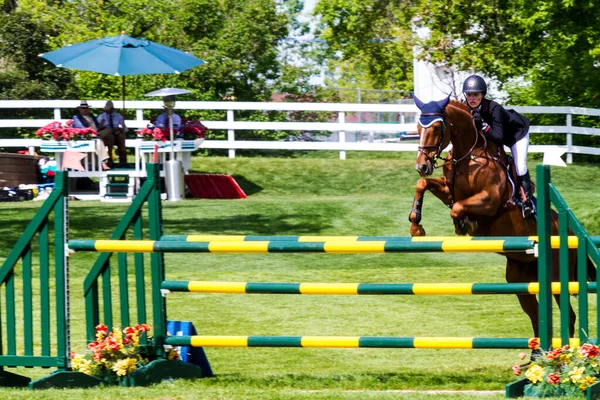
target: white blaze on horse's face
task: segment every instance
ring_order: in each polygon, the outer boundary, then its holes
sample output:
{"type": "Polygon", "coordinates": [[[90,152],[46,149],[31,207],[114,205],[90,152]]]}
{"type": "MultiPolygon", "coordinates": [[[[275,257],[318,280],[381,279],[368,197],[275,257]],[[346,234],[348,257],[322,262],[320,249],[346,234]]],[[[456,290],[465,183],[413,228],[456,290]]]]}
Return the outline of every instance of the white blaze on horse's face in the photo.
{"type": "Polygon", "coordinates": [[[420,136],[419,150],[416,159],[415,168],[421,176],[425,177],[429,176],[433,173],[435,164],[434,163],[439,151],[438,147],[441,141],[443,130],[443,121],[438,121],[431,125],[432,126],[424,127],[418,124],[418,132],[420,136]]]}

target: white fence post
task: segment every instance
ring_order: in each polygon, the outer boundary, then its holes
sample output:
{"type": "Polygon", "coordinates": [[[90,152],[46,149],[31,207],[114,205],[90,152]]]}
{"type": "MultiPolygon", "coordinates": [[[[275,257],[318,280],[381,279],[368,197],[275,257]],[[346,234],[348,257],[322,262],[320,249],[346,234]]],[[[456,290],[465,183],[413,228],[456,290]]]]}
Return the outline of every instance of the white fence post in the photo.
{"type": "MultiPolygon", "coordinates": [[[[235,141],[235,132],[233,129],[229,129],[227,135],[227,139],[230,143],[235,141]]],[[[234,111],[232,110],[227,110],[227,122],[234,122],[234,111]]],[[[235,149],[229,149],[229,158],[235,158],[235,149]]]]}
{"type": "Polygon", "coordinates": [[[56,120],[60,120],[61,118],[61,109],[59,108],[54,108],[54,119],[56,120]]]}
{"type": "Polygon", "coordinates": [[[142,121],[144,120],[143,115],[143,109],[138,109],[140,108],[136,109],[136,120],[141,122],[142,121]]]}
{"type": "MultiPolygon", "coordinates": [[[[338,115],[338,122],[341,124],[345,124],[345,112],[341,111],[338,115]]],[[[345,143],[346,141],[345,135],[345,131],[339,131],[338,134],[340,143],[345,143]]],[[[340,160],[345,160],[346,158],[346,151],[340,151],[339,156],[340,154],[340,160]]]]}
{"type": "Polygon", "coordinates": [[[567,133],[566,138],[567,151],[566,162],[571,165],[573,160],[572,147],[573,144],[572,139],[571,129],[572,125],[572,114],[568,113],[566,117],[566,121],[567,131],[570,133],[567,133]]]}

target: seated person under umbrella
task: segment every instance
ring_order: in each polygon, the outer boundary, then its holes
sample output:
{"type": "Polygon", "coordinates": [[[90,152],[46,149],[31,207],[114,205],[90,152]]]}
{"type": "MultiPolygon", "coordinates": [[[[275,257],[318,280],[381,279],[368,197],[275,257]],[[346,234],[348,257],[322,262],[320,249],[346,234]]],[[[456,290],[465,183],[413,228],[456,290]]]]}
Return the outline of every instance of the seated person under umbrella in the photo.
{"type": "MultiPolygon", "coordinates": [[[[165,106],[165,111],[156,118],[154,124],[158,129],[169,131],[169,117],[165,106]]],[[[179,134],[182,126],[182,122],[181,118],[178,114],[174,113],[172,114],[173,126],[173,131],[176,138],[179,134]]]]}
{"type": "MultiPolygon", "coordinates": [[[[89,113],[89,106],[86,100],[82,100],[78,109],[78,114],[73,116],[73,128],[89,128],[93,129],[98,132],[99,124],[98,119],[94,115],[89,113]]],[[[110,169],[107,163],[109,156],[108,151],[102,140],[98,140],[98,147],[97,151],[102,161],[102,169],[106,170],[110,169]]]]}
{"type": "Polygon", "coordinates": [[[119,164],[123,165],[127,164],[126,133],[127,129],[125,125],[123,116],[116,112],[112,101],[109,100],[104,107],[104,112],[98,116],[99,130],[98,134],[108,149],[111,162],[113,158],[113,148],[116,144],[117,148],[117,152],[119,160],[119,164]]]}

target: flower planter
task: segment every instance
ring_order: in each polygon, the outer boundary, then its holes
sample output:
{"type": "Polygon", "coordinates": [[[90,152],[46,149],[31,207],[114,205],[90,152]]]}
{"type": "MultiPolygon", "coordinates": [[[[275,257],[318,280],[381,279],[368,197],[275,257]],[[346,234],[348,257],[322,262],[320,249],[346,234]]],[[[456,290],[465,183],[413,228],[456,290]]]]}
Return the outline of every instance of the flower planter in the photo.
{"type": "MultiPolygon", "coordinates": [[[[573,397],[573,394],[550,394],[544,395],[535,390],[531,386],[527,386],[531,383],[528,379],[524,378],[506,385],[506,398],[531,397],[539,398],[548,397],[562,397],[560,396],[568,397],[566,396],[573,397]]],[[[600,382],[597,382],[590,386],[585,391],[581,391],[577,394],[589,400],[594,399],[600,399],[600,382]]]]}
{"type": "MultiPolygon", "coordinates": [[[[196,150],[202,142],[203,139],[191,140],[175,139],[173,145],[173,152],[191,152],[196,150]]],[[[140,152],[153,152],[156,144],[159,148],[159,152],[171,152],[171,145],[170,141],[165,142],[159,141],[143,141],[140,147],[140,152]]]]}
{"type": "Polygon", "coordinates": [[[41,151],[46,152],[53,152],[55,153],[68,151],[85,152],[94,152],[96,148],[95,142],[94,140],[76,141],[59,141],[49,140],[47,141],[43,140],[40,146],[41,151]]]}

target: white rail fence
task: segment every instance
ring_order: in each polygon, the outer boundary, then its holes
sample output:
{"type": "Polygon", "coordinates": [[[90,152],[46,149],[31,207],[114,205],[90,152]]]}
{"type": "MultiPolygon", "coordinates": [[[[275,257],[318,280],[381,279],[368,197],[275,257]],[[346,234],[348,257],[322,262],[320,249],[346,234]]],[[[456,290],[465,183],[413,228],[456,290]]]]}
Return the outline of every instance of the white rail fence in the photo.
{"type": "MultiPolygon", "coordinates": [[[[235,157],[235,151],[243,149],[280,150],[332,150],[340,152],[340,159],[346,159],[346,151],[417,151],[417,143],[394,143],[352,142],[346,139],[348,134],[362,132],[373,138],[374,134],[382,134],[397,135],[402,132],[416,132],[415,118],[418,114],[418,110],[414,105],[398,104],[299,103],[276,102],[212,102],[178,101],[175,109],[180,110],[214,110],[227,111],[225,120],[202,122],[211,130],[227,130],[227,140],[205,140],[199,147],[209,149],[227,149],[231,158],[235,157]],[[267,112],[272,111],[298,112],[298,111],[335,113],[337,117],[334,122],[253,122],[236,119],[236,112],[249,110],[267,112]],[[316,132],[323,131],[334,133],[338,141],[311,142],[307,141],[255,141],[235,140],[236,131],[245,130],[300,131],[316,132]],[[345,122],[349,113],[390,113],[399,115],[398,123],[345,122]]],[[[553,126],[532,126],[529,131],[536,134],[553,133],[566,134],[565,145],[530,145],[530,152],[542,153],[556,157],[566,153],[567,163],[572,163],[572,154],[600,155],[600,148],[573,145],[573,135],[600,135],[600,129],[572,126],[572,115],[600,116],[600,109],[594,109],[575,107],[542,107],[518,106],[513,109],[525,114],[557,114],[565,116],[565,125],[553,126]]],[[[63,121],[71,119],[79,100],[0,100],[0,109],[47,109],[53,111],[53,119],[0,119],[0,128],[38,128],[56,120],[63,121]]],[[[144,110],[162,110],[163,103],[159,101],[126,101],[126,109],[136,109],[136,119],[125,121],[128,128],[136,129],[145,127],[149,122],[144,116],[144,110]]],[[[0,147],[22,147],[39,148],[41,140],[0,139],[0,147]]],[[[105,103],[105,99],[88,101],[91,108],[100,111],[105,103]]]]}

